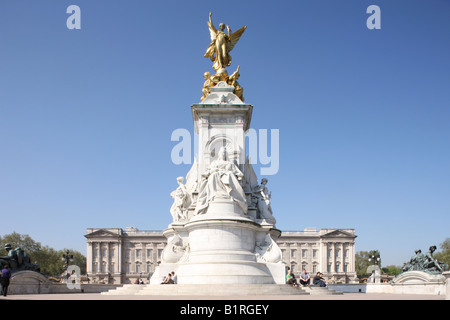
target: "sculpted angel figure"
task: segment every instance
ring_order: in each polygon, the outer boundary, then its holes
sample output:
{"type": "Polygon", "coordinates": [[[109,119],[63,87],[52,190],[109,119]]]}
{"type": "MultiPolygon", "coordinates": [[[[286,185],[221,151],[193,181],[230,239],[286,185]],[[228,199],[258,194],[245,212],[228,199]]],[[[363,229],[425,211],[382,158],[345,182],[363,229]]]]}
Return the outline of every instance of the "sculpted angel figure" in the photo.
{"type": "Polygon", "coordinates": [[[195,214],[203,214],[209,205],[210,202],[217,198],[224,198],[231,199],[237,203],[245,213],[247,210],[247,206],[245,193],[240,182],[243,178],[243,174],[235,164],[226,159],[226,150],[223,146],[219,151],[217,159],[213,161],[202,176],[202,181],[200,185],[199,192],[195,214]]]}
{"type": "Polygon", "coordinates": [[[223,23],[219,23],[219,31],[215,28],[211,19],[212,14],[210,11],[208,26],[210,31],[211,39],[211,43],[208,48],[204,56],[207,58],[209,57],[211,61],[214,61],[213,68],[217,71],[226,67],[231,64],[231,57],[229,53],[234,47],[239,40],[246,28],[245,26],[236,31],[237,32],[232,33],[230,28],[223,23]],[[225,26],[227,29],[227,33],[224,32],[225,26]]]}

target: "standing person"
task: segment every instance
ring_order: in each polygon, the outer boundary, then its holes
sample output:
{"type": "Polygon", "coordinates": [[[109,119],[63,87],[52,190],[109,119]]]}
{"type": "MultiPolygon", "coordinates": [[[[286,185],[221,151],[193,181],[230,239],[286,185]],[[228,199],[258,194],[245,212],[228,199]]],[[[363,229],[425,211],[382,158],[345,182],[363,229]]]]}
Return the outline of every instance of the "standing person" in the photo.
{"type": "Polygon", "coordinates": [[[309,273],[307,273],[305,269],[303,269],[301,274],[300,275],[300,284],[304,286],[309,286],[310,284],[310,277],[309,273]]]}
{"type": "Polygon", "coordinates": [[[0,280],[1,286],[1,293],[3,296],[7,296],[7,291],[9,284],[11,276],[11,272],[9,269],[8,265],[5,265],[3,270],[1,272],[1,276],[0,280]]]}

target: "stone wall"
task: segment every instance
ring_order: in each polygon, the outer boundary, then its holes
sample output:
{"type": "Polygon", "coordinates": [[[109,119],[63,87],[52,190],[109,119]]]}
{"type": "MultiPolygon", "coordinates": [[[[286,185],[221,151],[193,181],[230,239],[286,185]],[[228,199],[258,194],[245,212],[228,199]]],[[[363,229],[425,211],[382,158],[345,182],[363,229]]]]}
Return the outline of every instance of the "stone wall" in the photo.
{"type": "Polygon", "coordinates": [[[56,283],[52,282],[42,274],[31,271],[22,271],[13,274],[8,291],[8,295],[23,294],[46,294],[93,293],[105,292],[111,289],[114,289],[122,285],[102,284],[79,284],[79,289],[72,289],[67,284],[61,283],[56,283]]]}

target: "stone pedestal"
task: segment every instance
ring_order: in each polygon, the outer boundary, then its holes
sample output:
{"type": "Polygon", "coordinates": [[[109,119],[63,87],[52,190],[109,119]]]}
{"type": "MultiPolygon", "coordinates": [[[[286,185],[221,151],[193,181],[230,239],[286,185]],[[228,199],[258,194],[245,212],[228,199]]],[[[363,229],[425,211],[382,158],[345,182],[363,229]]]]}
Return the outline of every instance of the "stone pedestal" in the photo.
{"type": "Polygon", "coordinates": [[[257,220],[239,213],[239,207],[230,200],[221,199],[211,202],[207,213],[202,215],[196,215],[183,225],[176,223],[163,232],[168,238],[168,245],[164,251],[163,256],[164,260],[151,280],[151,284],[160,283],[163,276],[172,271],[176,272],[179,284],[284,284],[285,280],[285,266],[281,261],[281,251],[271,237],[278,238],[281,232],[263,220],[257,220]],[[188,244],[183,251],[183,244],[188,244]]]}
{"type": "Polygon", "coordinates": [[[446,300],[450,300],[450,271],[447,271],[442,274],[446,279],[445,286],[446,284],[446,300]]]}
{"type": "MultiPolygon", "coordinates": [[[[227,283],[258,284],[272,284],[276,283],[269,269],[266,264],[258,261],[255,251],[257,240],[263,240],[267,231],[256,222],[239,214],[235,204],[231,201],[222,199],[211,203],[207,214],[195,216],[185,227],[189,235],[189,247],[190,251],[188,261],[180,264],[178,271],[179,283],[194,284],[223,284],[227,283]]],[[[282,269],[284,276],[284,265],[282,269]]]]}
{"type": "Polygon", "coordinates": [[[440,274],[432,274],[422,271],[408,271],[399,275],[390,282],[392,283],[380,284],[374,284],[368,283],[366,289],[366,293],[379,293],[402,294],[421,294],[440,295],[445,294],[445,277],[440,274]]]}
{"type": "Polygon", "coordinates": [[[31,271],[20,271],[12,274],[8,290],[8,294],[35,294],[48,293],[49,291],[50,281],[42,274],[37,272],[31,271]]]}

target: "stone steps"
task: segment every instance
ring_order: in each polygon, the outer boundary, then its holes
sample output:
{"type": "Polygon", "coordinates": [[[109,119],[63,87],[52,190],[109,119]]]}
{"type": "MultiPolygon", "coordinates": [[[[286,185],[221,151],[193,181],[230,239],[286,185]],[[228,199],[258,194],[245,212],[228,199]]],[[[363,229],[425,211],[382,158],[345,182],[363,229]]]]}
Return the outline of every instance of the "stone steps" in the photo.
{"type": "Polygon", "coordinates": [[[111,289],[111,290],[105,292],[101,292],[101,294],[106,295],[133,295],[137,293],[139,291],[143,289],[144,289],[145,285],[131,284],[126,284],[121,287],[119,287],[115,289],[111,289]]]}
{"type": "Polygon", "coordinates": [[[224,285],[196,284],[179,284],[173,285],[150,284],[146,285],[124,285],[124,287],[102,293],[106,295],[193,295],[224,296],[233,295],[231,296],[254,295],[308,295],[310,294],[301,288],[295,288],[287,285],[269,284],[228,284],[224,285]]]}
{"type": "Polygon", "coordinates": [[[344,293],[333,289],[329,289],[328,287],[310,286],[311,287],[303,287],[304,290],[311,295],[337,295],[342,294],[344,293]]]}

